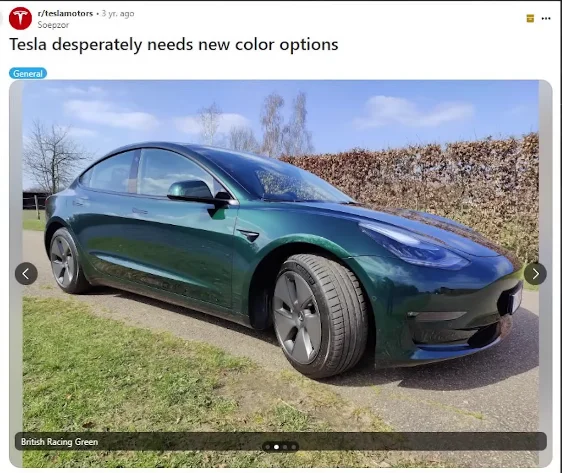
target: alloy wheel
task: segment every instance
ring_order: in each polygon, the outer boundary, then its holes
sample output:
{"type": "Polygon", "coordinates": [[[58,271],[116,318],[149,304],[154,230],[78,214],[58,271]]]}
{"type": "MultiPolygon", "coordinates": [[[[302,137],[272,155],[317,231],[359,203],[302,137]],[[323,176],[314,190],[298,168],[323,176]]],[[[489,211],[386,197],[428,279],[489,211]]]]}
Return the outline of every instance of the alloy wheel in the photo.
{"type": "Polygon", "coordinates": [[[73,279],[75,260],[72,250],[68,242],[64,238],[57,236],[53,241],[51,245],[51,265],[53,274],[58,283],[65,288],[69,286],[73,279]]]}
{"type": "Polygon", "coordinates": [[[318,354],[320,348],[322,327],[318,307],[311,288],[302,276],[292,271],[286,271],[277,280],[274,292],[273,305],[275,330],[278,338],[284,350],[290,358],[299,363],[304,364],[311,364],[318,354]]]}

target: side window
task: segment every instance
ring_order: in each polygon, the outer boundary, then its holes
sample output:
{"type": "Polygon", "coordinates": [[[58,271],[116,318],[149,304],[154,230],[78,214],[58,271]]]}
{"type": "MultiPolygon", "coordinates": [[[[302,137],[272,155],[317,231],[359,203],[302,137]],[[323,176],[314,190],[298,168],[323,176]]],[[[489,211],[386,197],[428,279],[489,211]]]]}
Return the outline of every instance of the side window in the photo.
{"type": "Polygon", "coordinates": [[[128,151],[102,161],[91,169],[91,175],[89,180],[89,184],[84,184],[94,189],[118,192],[128,192],[129,175],[134,156],[135,151],[128,151]]]}
{"type": "Polygon", "coordinates": [[[85,186],[88,187],[90,186],[90,182],[91,176],[93,172],[93,168],[90,168],[88,171],[83,174],[82,175],[80,178],[80,183],[85,186]]]}
{"type": "Polygon", "coordinates": [[[170,186],[175,183],[181,181],[197,180],[204,181],[208,186],[213,196],[219,192],[225,190],[213,177],[199,166],[187,158],[173,152],[159,149],[147,149],[142,149],[137,184],[137,194],[156,196],[167,196],[170,186]]]}

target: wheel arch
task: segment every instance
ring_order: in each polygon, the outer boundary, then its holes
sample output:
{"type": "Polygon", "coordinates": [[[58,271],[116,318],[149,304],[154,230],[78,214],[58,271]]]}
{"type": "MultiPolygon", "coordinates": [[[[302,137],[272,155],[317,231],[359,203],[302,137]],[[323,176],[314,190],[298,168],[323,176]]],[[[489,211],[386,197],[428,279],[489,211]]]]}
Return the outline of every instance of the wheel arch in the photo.
{"type": "Polygon", "coordinates": [[[367,305],[369,313],[369,330],[374,330],[375,322],[373,308],[368,292],[366,276],[358,265],[353,264],[353,260],[344,249],[326,239],[305,237],[307,238],[294,238],[278,243],[264,253],[252,273],[247,285],[247,306],[250,323],[256,330],[263,330],[269,328],[272,323],[268,308],[270,303],[271,292],[281,265],[291,256],[297,254],[313,254],[322,256],[335,261],[344,266],[355,274],[368,301],[367,305]]]}
{"type": "Polygon", "coordinates": [[[46,225],[44,233],[44,243],[46,252],[49,257],[50,243],[55,232],[59,229],[64,227],[68,229],[68,226],[65,221],[58,217],[52,217],[46,225]]]}

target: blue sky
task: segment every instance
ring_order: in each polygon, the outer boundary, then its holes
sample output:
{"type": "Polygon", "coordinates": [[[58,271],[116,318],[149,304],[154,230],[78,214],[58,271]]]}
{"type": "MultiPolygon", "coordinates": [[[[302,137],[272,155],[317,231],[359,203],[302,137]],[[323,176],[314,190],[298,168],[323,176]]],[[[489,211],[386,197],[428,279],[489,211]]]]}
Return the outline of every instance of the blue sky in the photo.
{"type": "MultiPolygon", "coordinates": [[[[249,125],[259,139],[261,135],[259,116],[264,97],[274,91],[285,98],[285,117],[289,119],[291,102],[300,90],[307,94],[308,122],[316,152],[338,152],[357,147],[372,149],[404,146],[409,144],[479,139],[490,135],[494,137],[517,135],[538,130],[538,81],[30,81],[25,83],[23,98],[23,128],[25,136],[35,119],[47,125],[71,126],[72,137],[97,158],[112,149],[131,142],[150,140],[197,142],[200,138],[196,116],[198,109],[216,102],[224,114],[218,131],[226,134],[232,125],[249,125]]],[[[24,177],[24,188],[32,184],[24,177]]]]}

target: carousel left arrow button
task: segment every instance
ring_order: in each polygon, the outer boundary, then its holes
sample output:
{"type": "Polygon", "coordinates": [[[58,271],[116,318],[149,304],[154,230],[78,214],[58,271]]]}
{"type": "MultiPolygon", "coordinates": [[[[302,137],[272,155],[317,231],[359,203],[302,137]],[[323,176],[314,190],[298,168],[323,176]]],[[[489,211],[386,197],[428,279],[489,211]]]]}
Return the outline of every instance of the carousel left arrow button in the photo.
{"type": "Polygon", "coordinates": [[[15,275],[16,279],[20,284],[25,285],[29,285],[33,283],[37,280],[38,274],[37,268],[33,264],[28,262],[25,262],[18,265],[15,271],[15,275]]]}

